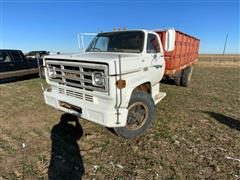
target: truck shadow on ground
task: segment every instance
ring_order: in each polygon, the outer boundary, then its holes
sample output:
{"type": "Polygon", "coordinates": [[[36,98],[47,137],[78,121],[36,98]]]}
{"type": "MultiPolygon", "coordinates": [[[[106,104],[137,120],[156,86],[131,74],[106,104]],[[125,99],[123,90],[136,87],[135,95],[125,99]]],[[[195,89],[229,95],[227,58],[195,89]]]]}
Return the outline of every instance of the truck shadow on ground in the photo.
{"type": "Polygon", "coordinates": [[[83,131],[77,117],[69,114],[63,114],[61,117],[60,122],[53,127],[51,133],[52,146],[50,163],[48,171],[48,176],[49,180],[59,180],[66,179],[77,180],[81,179],[84,173],[84,167],[82,158],[80,153],[80,149],[77,142],[83,135],[83,131]]]}
{"type": "Polygon", "coordinates": [[[169,85],[176,85],[174,79],[172,78],[165,78],[161,80],[161,83],[169,85]]]}
{"type": "Polygon", "coordinates": [[[239,131],[240,131],[240,120],[235,119],[225,115],[218,113],[207,111],[203,111],[203,113],[205,113],[209,115],[209,116],[213,118],[220,123],[221,123],[233,129],[235,129],[239,131]]]}

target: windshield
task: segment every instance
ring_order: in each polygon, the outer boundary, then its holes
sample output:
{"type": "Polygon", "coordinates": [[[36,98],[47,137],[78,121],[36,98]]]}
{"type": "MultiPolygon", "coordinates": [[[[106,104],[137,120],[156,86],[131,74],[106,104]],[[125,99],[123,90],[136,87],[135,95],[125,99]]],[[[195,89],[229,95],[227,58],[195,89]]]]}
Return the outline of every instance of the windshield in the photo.
{"type": "Polygon", "coordinates": [[[27,55],[36,55],[36,52],[34,51],[30,51],[32,52],[27,53],[27,55]]]}
{"type": "Polygon", "coordinates": [[[97,35],[90,44],[86,51],[89,52],[121,52],[134,53],[138,53],[142,52],[143,48],[144,40],[144,33],[141,31],[129,31],[127,32],[120,32],[102,33],[97,35]]]}

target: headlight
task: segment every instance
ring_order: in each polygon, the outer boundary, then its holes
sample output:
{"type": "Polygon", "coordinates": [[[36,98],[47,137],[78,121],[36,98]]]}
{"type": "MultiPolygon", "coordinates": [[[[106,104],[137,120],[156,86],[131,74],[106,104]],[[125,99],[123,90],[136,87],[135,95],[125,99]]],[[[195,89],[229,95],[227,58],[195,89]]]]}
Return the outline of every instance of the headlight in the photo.
{"type": "Polygon", "coordinates": [[[54,78],[56,78],[56,72],[55,67],[49,66],[48,69],[48,76],[53,79],[54,78]]]}
{"type": "Polygon", "coordinates": [[[100,86],[104,86],[105,84],[105,80],[103,74],[104,73],[97,73],[99,72],[93,74],[93,85],[100,86]]]}

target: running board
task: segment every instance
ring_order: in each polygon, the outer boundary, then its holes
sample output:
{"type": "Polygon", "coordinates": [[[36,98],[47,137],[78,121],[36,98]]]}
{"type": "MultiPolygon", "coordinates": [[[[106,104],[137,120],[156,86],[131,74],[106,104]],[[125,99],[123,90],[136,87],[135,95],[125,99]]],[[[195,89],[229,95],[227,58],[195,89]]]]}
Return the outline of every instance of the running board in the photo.
{"type": "Polygon", "coordinates": [[[155,104],[155,105],[161,101],[166,95],[167,94],[163,92],[159,92],[159,93],[155,95],[153,99],[155,104]]]}

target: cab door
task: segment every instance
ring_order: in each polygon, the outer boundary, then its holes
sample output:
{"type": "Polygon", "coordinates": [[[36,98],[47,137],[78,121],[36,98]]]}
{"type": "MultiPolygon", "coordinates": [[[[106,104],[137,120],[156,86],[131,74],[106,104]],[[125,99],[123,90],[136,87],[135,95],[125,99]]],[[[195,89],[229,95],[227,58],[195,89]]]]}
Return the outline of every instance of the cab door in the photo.
{"type": "Polygon", "coordinates": [[[146,52],[147,55],[149,60],[150,60],[150,65],[153,71],[156,72],[157,72],[156,78],[159,79],[160,79],[163,77],[165,68],[165,63],[163,53],[163,51],[160,39],[158,35],[154,33],[148,33],[147,39],[146,52]]]}
{"type": "Polygon", "coordinates": [[[13,60],[10,55],[9,55],[7,51],[1,50],[0,51],[0,73],[4,72],[13,71],[15,67],[14,66],[13,60]]]}
{"type": "Polygon", "coordinates": [[[21,51],[10,51],[9,54],[11,55],[13,62],[14,70],[21,70],[28,69],[28,66],[24,56],[23,56],[21,51]]]}

